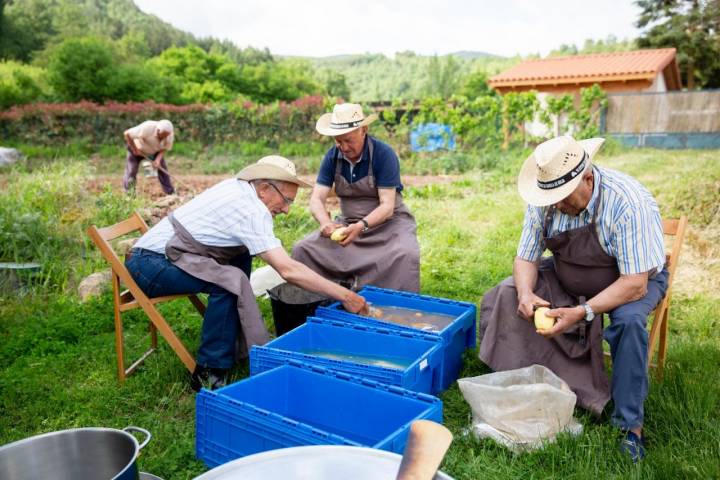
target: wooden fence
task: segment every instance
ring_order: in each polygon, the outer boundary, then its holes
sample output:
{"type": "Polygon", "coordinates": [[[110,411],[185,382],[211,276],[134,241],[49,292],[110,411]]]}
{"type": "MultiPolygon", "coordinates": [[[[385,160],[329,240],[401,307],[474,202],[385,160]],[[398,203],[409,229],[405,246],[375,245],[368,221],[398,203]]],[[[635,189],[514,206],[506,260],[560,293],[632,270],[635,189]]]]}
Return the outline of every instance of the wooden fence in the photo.
{"type": "Polygon", "coordinates": [[[715,133],[720,132],[720,90],[706,91],[673,92],[609,95],[605,129],[607,133],[633,134],[652,133],[715,133]]]}

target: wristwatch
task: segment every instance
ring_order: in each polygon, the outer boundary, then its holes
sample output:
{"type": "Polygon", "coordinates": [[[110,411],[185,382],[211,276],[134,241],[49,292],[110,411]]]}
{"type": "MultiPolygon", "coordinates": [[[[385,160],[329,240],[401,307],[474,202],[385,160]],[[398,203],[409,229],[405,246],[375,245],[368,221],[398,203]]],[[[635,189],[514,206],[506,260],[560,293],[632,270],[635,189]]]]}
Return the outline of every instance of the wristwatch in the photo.
{"type": "Polygon", "coordinates": [[[360,219],[360,222],[362,222],[364,226],[361,232],[363,232],[363,233],[369,230],[369,225],[367,221],[363,218],[364,219],[360,219]]]}
{"type": "Polygon", "coordinates": [[[594,319],[595,315],[592,309],[588,303],[583,303],[579,306],[581,306],[585,309],[585,314],[584,318],[586,322],[590,322],[594,319]]]}

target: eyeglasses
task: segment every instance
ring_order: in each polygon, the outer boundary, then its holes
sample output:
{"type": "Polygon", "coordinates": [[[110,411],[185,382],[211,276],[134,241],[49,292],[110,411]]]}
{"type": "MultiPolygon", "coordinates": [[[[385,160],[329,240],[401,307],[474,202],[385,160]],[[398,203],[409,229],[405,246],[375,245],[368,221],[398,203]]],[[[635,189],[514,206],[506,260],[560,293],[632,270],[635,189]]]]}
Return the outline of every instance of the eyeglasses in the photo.
{"type": "Polygon", "coordinates": [[[291,199],[285,196],[275,184],[270,182],[266,182],[272,186],[275,190],[282,198],[284,202],[288,207],[290,206],[294,203],[294,199],[291,199]]]}

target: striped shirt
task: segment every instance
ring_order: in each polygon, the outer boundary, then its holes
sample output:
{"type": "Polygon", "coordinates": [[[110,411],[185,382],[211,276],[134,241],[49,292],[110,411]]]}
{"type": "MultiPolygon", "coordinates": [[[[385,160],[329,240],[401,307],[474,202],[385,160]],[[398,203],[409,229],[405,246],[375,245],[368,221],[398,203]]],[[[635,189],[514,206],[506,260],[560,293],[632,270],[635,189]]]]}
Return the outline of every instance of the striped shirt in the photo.
{"type": "MultiPolygon", "coordinates": [[[[648,190],[632,177],[614,170],[594,166],[595,181],[591,198],[586,209],[577,216],[571,216],[555,210],[549,232],[550,237],[562,232],[584,226],[590,223],[596,208],[599,188],[598,174],[602,183],[602,192],[597,222],[598,237],[602,248],[609,255],[617,259],[618,267],[621,274],[636,274],[664,268],[665,255],[662,223],[657,203],[648,190]]],[[[548,207],[527,206],[522,233],[518,248],[517,257],[532,262],[539,260],[547,247],[542,237],[543,225],[548,207]]]]}
{"type": "MultiPolygon", "coordinates": [[[[174,216],[198,242],[208,246],[227,247],[244,245],[252,256],[281,246],[280,240],[276,238],[273,232],[273,221],[271,213],[258,197],[254,188],[248,182],[232,178],[225,180],[208,189],[174,211],[174,216]]],[[[133,247],[141,248],[164,254],[167,242],[174,236],[174,229],[167,218],[163,218],[160,222],[143,235],[133,247]]]]}

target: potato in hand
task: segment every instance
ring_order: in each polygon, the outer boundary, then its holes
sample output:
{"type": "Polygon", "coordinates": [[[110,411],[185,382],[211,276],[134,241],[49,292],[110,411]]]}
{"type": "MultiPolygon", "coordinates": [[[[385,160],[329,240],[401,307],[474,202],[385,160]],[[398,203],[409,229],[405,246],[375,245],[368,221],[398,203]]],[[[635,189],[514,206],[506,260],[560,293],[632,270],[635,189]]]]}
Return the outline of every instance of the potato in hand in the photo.
{"type": "Polygon", "coordinates": [[[347,227],[340,227],[332,232],[331,237],[330,235],[331,240],[335,241],[336,242],[340,242],[346,238],[347,236],[347,227]]]}
{"type": "Polygon", "coordinates": [[[549,329],[553,327],[555,323],[555,318],[547,316],[546,312],[550,309],[546,307],[538,307],[534,314],[534,322],[536,329],[541,330],[545,330],[549,329]]]}

